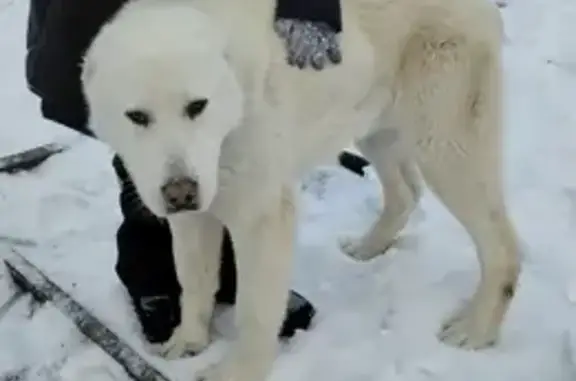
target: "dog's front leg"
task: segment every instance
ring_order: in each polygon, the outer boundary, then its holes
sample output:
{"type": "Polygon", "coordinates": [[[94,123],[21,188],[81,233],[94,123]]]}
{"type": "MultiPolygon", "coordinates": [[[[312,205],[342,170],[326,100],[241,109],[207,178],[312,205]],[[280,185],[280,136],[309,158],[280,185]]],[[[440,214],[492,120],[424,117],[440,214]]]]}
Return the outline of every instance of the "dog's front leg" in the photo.
{"type": "Polygon", "coordinates": [[[208,214],[181,213],[168,218],[173,240],[173,251],[178,279],[182,288],[181,305],[181,324],[176,329],[172,337],[162,348],[163,355],[168,358],[176,358],[186,354],[196,354],[202,351],[209,343],[209,328],[214,306],[214,298],[218,285],[218,274],[221,256],[220,251],[222,240],[223,228],[220,222],[208,214]]]}
{"type": "MultiPolygon", "coordinates": [[[[283,191],[259,213],[248,218],[241,216],[234,218],[234,223],[228,224],[236,251],[238,275],[238,293],[235,319],[239,335],[222,363],[204,373],[199,379],[206,381],[264,381],[270,372],[275,359],[278,342],[277,337],[285,312],[288,298],[295,230],[295,215],[292,191],[288,189],[283,191]]],[[[245,210],[249,214],[255,211],[245,210]]]]}

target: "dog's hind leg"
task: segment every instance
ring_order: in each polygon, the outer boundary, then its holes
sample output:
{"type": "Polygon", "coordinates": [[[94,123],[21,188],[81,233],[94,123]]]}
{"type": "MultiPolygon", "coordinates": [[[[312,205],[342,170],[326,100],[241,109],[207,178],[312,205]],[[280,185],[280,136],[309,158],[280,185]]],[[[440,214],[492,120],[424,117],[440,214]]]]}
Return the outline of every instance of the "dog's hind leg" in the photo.
{"type": "Polygon", "coordinates": [[[169,341],[161,347],[162,353],[167,358],[177,358],[186,354],[199,354],[209,343],[209,327],[213,312],[215,295],[218,288],[221,254],[220,252],[223,234],[223,227],[221,223],[209,214],[182,213],[169,217],[169,222],[173,239],[173,251],[178,279],[182,288],[181,305],[181,323],[175,330],[169,341]]]}
{"type": "Polygon", "coordinates": [[[346,254],[358,260],[369,260],[385,252],[394,242],[400,232],[405,226],[411,214],[417,205],[421,195],[421,187],[418,174],[414,165],[406,156],[399,141],[399,133],[393,129],[382,129],[356,143],[362,153],[375,168],[383,188],[384,204],[384,209],[378,220],[366,235],[360,239],[348,238],[341,239],[341,247],[346,254]]]}
{"type": "Polygon", "coordinates": [[[456,42],[437,46],[433,54],[425,58],[426,64],[417,63],[406,74],[406,91],[403,95],[404,118],[416,128],[416,159],[426,183],[465,228],[474,242],[481,267],[481,279],[472,299],[442,327],[439,337],[445,342],[452,345],[472,349],[493,345],[498,338],[500,327],[516,289],[520,266],[518,256],[519,249],[516,234],[507,213],[503,192],[501,152],[501,83],[498,52],[486,50],[482,55],[466,57],[456,42]],[[430,71],[422,72],[423,67],[430,71]]]}
{"type": "Polygon", "coordinates": [[[420,148],[419,161],[424,180],[466,229],[475,243],[481,267],[481,278],[478,288],[468,305],[447,321],[439,335],[442,340],[452,345],[473,348],[483,347],[493,343],[497,338],[499,329],[515,290],[519,270],[518,247],[514,231],[505,208],[499,176],[499,168],[490,166],[485,161],[485,155],[496,154],[495,147],[488,148],[483,152],[482,148],[470,146],[477,143],[475,137],[466,143],[461,136],[455,139],[444,139],[434,137],[430,145],[420,148]]]}

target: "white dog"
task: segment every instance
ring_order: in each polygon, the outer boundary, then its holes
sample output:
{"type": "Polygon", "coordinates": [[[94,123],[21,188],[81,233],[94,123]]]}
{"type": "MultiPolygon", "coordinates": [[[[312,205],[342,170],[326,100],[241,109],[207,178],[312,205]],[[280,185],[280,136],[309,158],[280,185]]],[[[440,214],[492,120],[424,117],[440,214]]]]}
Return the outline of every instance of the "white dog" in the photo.
{"type": "Polygon", "coordinates": [[[287,297],[295,235],[295,202],[293,187],[303,172],[335,156],[353,140],[374,166],[386,190],[384,212],[369,233],[360,240],[343,240],[343,250],[356,259],[367,260],[384,252],[404,226],[420,195],[417,167],[430,187],[466,228],[477,247],[483,277],[469,304],[448,320],[439,335],[447,344],[478,349],[494,342],[516,287],[519,270],[517,239],[506,212],[501,180],[501,18],[495,6],[484,0],[343,0],[344,30],[341,39],[344,62],[321,72],[305,71],[286,66],[283,46],[272,29],[274,0],[138,0],[127,5],[96,37],[85,58],[83,81],[94,133],[121,155],[145,204],[157,215],[167,217],[172,228],[178,276],[182,287],[182,323],[164,349],[165,355],[175,357],[188,350],[199,352],[209,344],[208,329],[217,283],[222,225],[228,226],[236,249],[239,283],[236,317],[239,335],[227,358],[202,377],[211,381],[264,381],[271,369],[287,297]]]}

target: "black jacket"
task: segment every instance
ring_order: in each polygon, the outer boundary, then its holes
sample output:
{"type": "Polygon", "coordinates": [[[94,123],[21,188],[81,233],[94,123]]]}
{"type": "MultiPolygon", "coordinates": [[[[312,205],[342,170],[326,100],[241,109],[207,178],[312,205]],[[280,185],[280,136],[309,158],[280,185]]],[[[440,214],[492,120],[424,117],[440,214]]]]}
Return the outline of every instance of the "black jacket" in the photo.
{"type": "MultiPolygon", "coordinates": [[[[81,88],[80,76],[81,72],[81,58],[101,26],[124,4],[127,0],[31,0],[27,40],[26,74],[28,86],[41,100],[41,110],[44,117],[85,134],[90,134],[87,128],[87,116],[86,107],[81,88]]],[[[277,18],[293,18],[305,20],[326,22],[339,32],[341,28],[339,0],[277,0],[277,18]]]]}

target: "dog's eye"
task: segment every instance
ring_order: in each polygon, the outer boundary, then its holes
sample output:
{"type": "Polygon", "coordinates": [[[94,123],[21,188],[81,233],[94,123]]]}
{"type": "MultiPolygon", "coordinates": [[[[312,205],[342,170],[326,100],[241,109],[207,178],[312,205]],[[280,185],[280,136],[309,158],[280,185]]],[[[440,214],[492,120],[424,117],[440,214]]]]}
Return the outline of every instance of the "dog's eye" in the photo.
{"type": "Polygon", "coordinates": [[[145,111],[141,110],[128,110],[130,111],[126,111],[125,115],[130,121],[136,125],[143,127],[147,127],[150,125],[151,121],[151,117],[149,113],[145,111]]]}
{"type": "Polygon", "coordinates": [[[208,103],[208,99],[202,98],[204,99],[200,99],[189,102],[185,107],[185,108],[184,112],[186,117],[192,120],[193,120],[201,114],[205,109],[208,103]]]}

